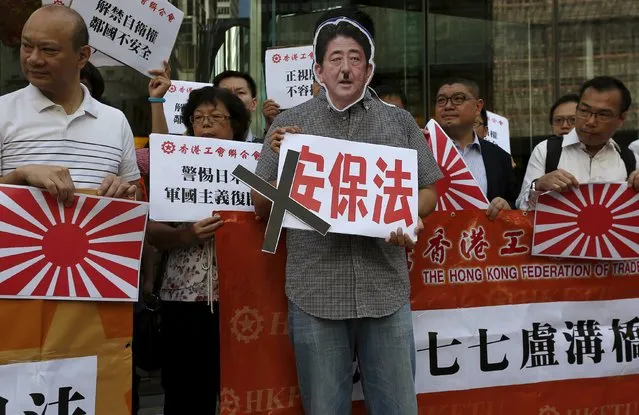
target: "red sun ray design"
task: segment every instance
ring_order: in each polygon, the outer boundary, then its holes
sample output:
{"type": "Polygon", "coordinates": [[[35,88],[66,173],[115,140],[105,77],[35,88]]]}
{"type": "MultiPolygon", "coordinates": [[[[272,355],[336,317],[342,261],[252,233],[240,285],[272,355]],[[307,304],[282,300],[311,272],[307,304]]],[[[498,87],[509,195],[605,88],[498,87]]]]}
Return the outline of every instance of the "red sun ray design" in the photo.
{"type": "Polygon", "coordinates": [[[73,206],[66,208],[44,191],[36,188],[0,185],[0,212],[4,213],[0,225],[0,298],[26,298],[136,301],[138,296],[139,273],[140,259],[149,205],[145,203],[83,195],[76,196],[73,206]]]}
{"type": "Polygon", "coordinates": [[[489,202],[474,178],[456,147],[436,121],[430,120],[425,128],[429,133],[428,141],[434,156],[445,177],[436,182],[436,188],[438,195],[436,210],[459,210],[484,209],[488,207],[489,202]]]}
{"type": "Polygon", "coordinates": [[[594,183],[581,185],[572,191],[564,193],[551,192],[541,195],[538,200],[535,215],[532,255],[592,259],[626,260],[639,258],[639,194],[629,188],[626,183],[594,183]]]}

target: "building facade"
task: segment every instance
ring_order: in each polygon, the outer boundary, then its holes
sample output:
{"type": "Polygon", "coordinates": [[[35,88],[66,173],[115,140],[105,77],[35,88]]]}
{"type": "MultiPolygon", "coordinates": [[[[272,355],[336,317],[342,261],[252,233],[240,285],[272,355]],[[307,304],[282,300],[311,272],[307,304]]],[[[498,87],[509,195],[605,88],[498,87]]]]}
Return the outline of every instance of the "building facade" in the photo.
{"type": "MultiPolygon", "coordinates": [[[[597,75],[611,75],[623,80],[635,97],[639,97],[639,2],[632,0],[411,0],[308,0],[171,0],[186,14],[171,60],[174,78],[207,82],[222,70],[231,69],[249,72],[258,82],[260,103],[265,99],[263,63],[266,48],[311,44],[315,23],[326,10],[355,5],[373,17],[376,35],[376,74],[373,85],[390,83],[399,86],[407,95],[409,109],[420,125],[424,126],[433,110],[434,95],[441,81],[448,76],[461,76],[473,79],[479,84],[488,109],[509,118],[512,152],[521,175],[533,146],[552,132],[548,120],[548,111],[554,100],[565,93],[576,92],[583,81],[597,75]]],[[[126,67],[101,67],[106,83],[106,100],[125,111],[137,135],[147,135],[150,127],[146,96],[147,78],[126,67]]],[[[15,20],[25,19],[40,2],[28,0],[20,11],[0,10],[0,17],[12,12],[19,17],[0,27],[0,95],[24,86],[20,70],[15,20]]],[[[637,138],[639,122],[635,104],[618,138],[624,145],[637,138]]],[[[253,131],[262,131],[265,120],[255,117],[253,131]]],[[[0,8],[12,7],[12,0],[0,8]]]]}

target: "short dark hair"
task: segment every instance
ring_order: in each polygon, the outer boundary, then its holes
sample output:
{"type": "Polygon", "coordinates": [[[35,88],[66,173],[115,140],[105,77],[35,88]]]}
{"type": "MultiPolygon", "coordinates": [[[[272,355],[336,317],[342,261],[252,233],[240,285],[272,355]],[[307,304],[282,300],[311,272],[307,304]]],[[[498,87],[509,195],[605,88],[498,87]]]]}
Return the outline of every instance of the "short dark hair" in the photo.
{"type": "MultiPolygon", "coordinates": [[[[373,47],[372,43],[374,35],[362,21],[366,22],[366,17],[370,22],[372,28],[372,21],[368,15],[358,10],[356,13],[338,13],[334,10],[333,13],[326,13],[316,26],[315,32],[317,33],[315,48],[316,62],[322,65],[329,43],[336,37],[341,36],[354,39],[361,46],[364,51],[367,63],[371,58],[373,47]],[[360,28],[349,22],[345,21],[341,21],[336,24],[327,24],[320,29],[319,34],[317,31],[321,25],[331,20],[339,19],[341,17],[346,17],[358,23],[364,30],[368,32],[370,39],[360,30],[360,28]],[[330,16],[327,18],[323,17],[330,16]]],[[[338,12],[343,9],[337,9],[338,12]]]]}
{"type": "Polygon", "coordinates": [[[247,73],[231,70],[226,70],[216,75],[213,81],[213,85],[218,88],[220,83],[224,80],[230,78],[240,78],[244,79],[247,83],[251,91],[251,95],[254,99],[257,95],[257,86],[255,80],[247,73]]]}
{"type": "Polygon", "coordinates": [[[485,127],[488,127],[488,120],[487,111],[485,107],[482,107],[482,108],[480,112],[480,116],[485,127]]]}
{"type": "Polygon", "coordinates": [[[217,106],[217,102],[222,102],[226,107],[229,112],[231,127],[233,131],[233,141],[244,141],[250,124],[250,116],[242,101],[232,93],[222,88],[208,86],[198,89],[194,89],[190,94],[187,102],[182,109],[182,116],[183,122],[187,129],[187,134],[193,136],[194,134],[191,118],[197,108],[202,104],[210,104],[217,106]]]}
{"type": "Polygon", "coordinates": [[[577,104],[579,103],[580,97],[576,94],[566,94],[557,99],[550,109],[549,118],[549,124],[552,125],[553,123],[554,113],[558,106],[562,105],[566,103],[570,103],[573,102],[577,104]]]}
{"type": "Polygon", "coordinates": [[[631,105],[631,94],[627,87],[623,83],[623,82],[613,77],[607,76],[599,76],[586,81],[581,87],[579,93],[579,101],[580,101],[586,89],[591,88],[601,92],[604,91],[608,91],[617,89],[621,92],[620,114],[628,111],[631,105]]]}
{"type": "Polygon", "coordinates": [[[390,84],[383,84],[373,88],[379,98],[386,96],[395,96],[399,97],[404,107],[408,106],[407,105],[407,98],[405,94],[402,89],[394,85],[390,84]]]}
{"type": "Polygon", "coordinates": [[[53,4],[42,7],[42,9],[51,12],[56,12],[65,13],[74,20],[74,24],[72,36],[72,44],[75,51],[79,50],[80,48],[89,44],[89,32],[83,17],[74,9],[62,5],[53,4]]]}
{"type": "Polygon", "coordinates": [[[87,61],[87,62],[80,72],[80,79],[86,79],[91,86],[91,94],[94,99],[100,100],[103,94],[105,89],[105,85],[103,77],[99,71],[92,63],[87,61]]]}
{"type": "Polygon", "coordinates": [[[355,6],[347,6],[329,10],[322,15],[315,23],[314,34],[320,26],[327,21],[343,17],[353,20],[362,26],[368,33],[373,41],[375,37],[375,29],[373,20],[369,15],[355,6]]]}
{"type": "Polygon", "coordinates": [[[480,89],[478,84],[474,81],[466,78],[460,77],[450,77],[445,79],[440,85],[438,91],[442,86],[447,85],[460,84],[466,86],[470,91],[473,94],[474,98],[480,98],[480,89]]]}

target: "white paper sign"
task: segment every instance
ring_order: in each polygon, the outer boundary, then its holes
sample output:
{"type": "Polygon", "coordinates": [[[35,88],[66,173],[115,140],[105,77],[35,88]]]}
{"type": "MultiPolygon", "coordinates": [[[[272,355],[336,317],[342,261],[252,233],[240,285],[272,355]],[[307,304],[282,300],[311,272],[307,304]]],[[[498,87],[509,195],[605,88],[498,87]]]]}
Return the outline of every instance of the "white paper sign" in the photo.
{"type": "MultiPolygon", "coordinates": [[[[290,196],[331,224],[329,232],[386,238],[400,227],[416,241],[415,231],[418,221],[418,205],[417,154],[416,150],[349,141],[310,135],[288,135],[282,142],[280,153],[278,178],[281,173],[286,152],[291,149],[300,152],[300,158],[290,196]]],[[[308,226],[287,212],[283,223],[284,227],[309,230],[308,226]]]]}
{"type": "Polygon", "coordinates": [[[242,165],[251,171],[255,171],[262,144],[248,142],[182,136],[150,134],[150,218],[157,221],[184,222],[195,222],[211,216],[211,211],[254,211],[254,205],[250,195],[250,189],[231,174],[237,165],[242,165]]]}
{"type": "Polygon", "coordinates": [[[150,77],[148,70],[163,68],[163,61],[169,59],[184,15],[180,10],[165,0],[79,0],[72,3],[71,7],[79,12],[86,22],[90,36],[90,45],[109,56],[135,69],[144,75],[150,77]]]}
{"type": "Polygon", "coordinates": [[[311,99],[313,97],[312,92],[312,85],[314,80],[313,69],[313,49],[312,45],[298,47],[267,49],[265,59],[265,72],[267,96],[279,104],[284,109],[293,107],[311,99]]]}
{"type": "Polygon", "coordinates": [[[55,414],[61,413],[72,414],[79,409],[88,414],[95,414],[96,406],[97,364],[97,355],[86,357],[62,359],[36,362],[20,363],[0,366],[0,414],[46,413],[55,414]],[[68,410],[61,409],[68,404],[68,410]]]}
{"type": "Polygon", "coordinates": [[[510,140],[509,123],[508,119],[500,115],[487,111],[488,125],[488,134],[485,139],[497,145],[510,154],[511,153],[510,144],[510,140]]]}
{"type": "Polygon", "coordinates": [[[94,48],[91,48],[91,54],[90,61],[94,66],[99,67],[125,66],[122,63],[110,57],[94,48]]]}
{"type": "Polygon", "coordinates": [[[169,133],[174,134],[183,134],[186,130],[182,118],[182,108],[188,100],[189,95],[192,90],[201,88],[207,86],[213,86],[209,83],[203,83],[173,80],[171,86],[165,95],[164,112],[168,127],[169,133]]]}

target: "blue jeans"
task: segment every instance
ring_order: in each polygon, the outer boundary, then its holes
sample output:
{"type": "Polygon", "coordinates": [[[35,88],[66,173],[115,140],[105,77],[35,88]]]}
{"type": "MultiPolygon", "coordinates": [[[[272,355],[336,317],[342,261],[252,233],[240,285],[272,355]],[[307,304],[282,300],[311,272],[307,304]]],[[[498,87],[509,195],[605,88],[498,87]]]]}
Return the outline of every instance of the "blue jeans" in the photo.
{"type": "Polygon", "coordinates": [[[352,396],[353,357],[357,354],[367,409],[370,415],[417,415],[417,407],[414,378],[415,374],[415,346],[410,305],[406,305],[390,316],[379,318],[367,318],[343,320],[327,320],[314,317],[306,313],[289,301],[289,333],[294,347],[300,392],[306,415],[346,415],[351,413],[352,396]]]}

